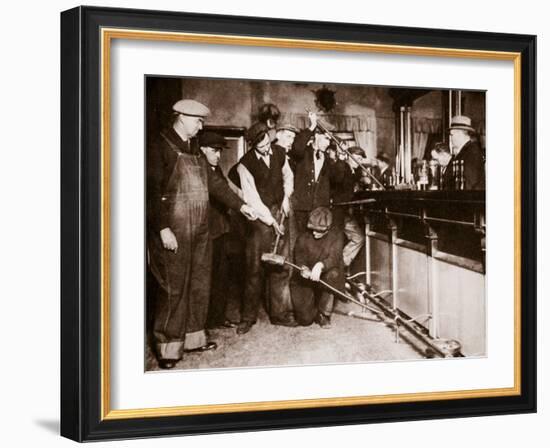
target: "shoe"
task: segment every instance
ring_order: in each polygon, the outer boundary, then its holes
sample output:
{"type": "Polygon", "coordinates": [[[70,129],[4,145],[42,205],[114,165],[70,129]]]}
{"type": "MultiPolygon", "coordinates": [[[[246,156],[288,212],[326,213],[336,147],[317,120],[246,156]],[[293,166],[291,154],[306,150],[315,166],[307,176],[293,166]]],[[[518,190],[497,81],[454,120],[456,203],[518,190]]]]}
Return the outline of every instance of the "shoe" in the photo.
{"type": "Polygon", "coordinates": [[[330,329],[331,327],[330,316],[327,316],[321,313],[320,313],[317,318],[317,322],[322,329],[330,329]]]}
{"type": "Polygon", "coordinates": [[[174,368],[179,360],[175,359],[160,359],[159,361],[158,359],[158,364],[161,369],[165,369],[166,370],[174,368]]]}
{"type": "Polygon", "coordinates": [[[253,323],[248,321],[243,321],[238,324],[236,332],[240,335],[245,334],[249,332],[253,325],[253,323]]]}
{"type": "Polygon", "coordinates": [[[208,327],[209,330],[228,329],[229,328],[236,328],[238,324],[230,321],[228,320],[226,320],[222,323],[213,325],[208,327]]]}
{"type": "Polygon", "coordinates": [[[233,322],[229,320],[225,320],[221,326],[223,328],[236,328],[238,327],[238,323],[233,322]]]}
{"type": "Polygon", "coordinates": [[[274,325],[289,327],[296,327],[300,325],[294,320],[294,316],[289,318],[283,319],[278,319],[274,318],[270,319],[271,324],[274,325]]]}
{"type": "Polygon", "coordinates": [[[184,351],[185,353],[202,352],[213,350],[217,349],[217,343],[211,341],[204,345],[200,347],[192,349],[185,349],[184,351]]]}

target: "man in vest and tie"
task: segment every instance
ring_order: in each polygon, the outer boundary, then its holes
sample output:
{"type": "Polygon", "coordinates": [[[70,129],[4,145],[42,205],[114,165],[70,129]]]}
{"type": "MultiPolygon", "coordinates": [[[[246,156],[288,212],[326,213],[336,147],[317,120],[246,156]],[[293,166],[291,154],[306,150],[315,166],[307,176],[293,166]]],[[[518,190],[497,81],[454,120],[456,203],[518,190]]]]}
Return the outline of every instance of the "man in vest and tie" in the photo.
{"type": "Polygon", "coordinates": [[[244,201],[255,209],[259,220],[249,223],[250,233],[246,245],[246,279],[243,308],[241,314],[241,321],[237,329],[237,334],[246,334],[257,320],[262,294],[267,289],[268,294],[267,309],[272,324],[293,327],[297,325],[294,319],[289,287],[289,268],[266,266],[261,261],[261,254],[271,252],[276,235],[280,235],[277,253],[289,256],[289,240],[281,224],[283,215],[288,216],[293,189],[294,177],[283,148],[279,146],[272,147],[267,126],[262,123],[254,123],[247,132],[247,139],[251,149],[242,157],[233,172],[238,174],[238,179],[233,179],[235,184],[240,184],[244,201]],[[264,278],[267,282],[268,287],[264,288],[264,278]]]}

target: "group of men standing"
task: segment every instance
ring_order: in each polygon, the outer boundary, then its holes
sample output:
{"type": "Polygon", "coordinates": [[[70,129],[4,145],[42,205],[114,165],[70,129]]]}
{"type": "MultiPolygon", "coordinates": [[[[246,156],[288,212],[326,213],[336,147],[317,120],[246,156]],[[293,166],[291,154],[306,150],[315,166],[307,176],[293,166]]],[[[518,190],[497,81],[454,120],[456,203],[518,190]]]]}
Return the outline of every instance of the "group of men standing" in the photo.
{"type": "Polygon", "coordinates": [[[278,127],[276,140],[272,143],[267,124],[254,123],[247,132],[249,149],[229,173],[230,182],[226,179],[218,165],[225,143],[223,137],[211,132],[200,133],[198,149],[192,144],[210,111],[204,104],[188,99],[173,104],[174,120],[147,149],[147,240],[149,267],[158,285],[153,304],[153,336],[159,367],[166,369],[173,368],[186,352],[211,350],[217,347],[215,342],[207,341],[206,326],[236,327],[238,335],[247,333],[256,322],[263,298],[271,324],[285,326],[310,325],[314,320],[323,328],[329,328],[333,297],[316,287],[322,278],[340,289],[343,285],[344,226],[352,220],[350,216],[332,217],[331,200],[338,191],[341,198],[351,199],[354,187],[348,183],[355,167],[338,158],[328,156],[329,134],[318,126],[316,113],[309,113],[310,127],[301,131],[290,125],[278,127]],[[244,288],[238,321],[224,313],[224,289],[230,285],[220,284],[220,278],[227,278],[227,265],[219,262],[224,257],[225,237],[229,230],[228,210],[240,215],[247,220],[244,254],[244,288]],[[272,251],[298,263],[304,268],[297,273],[284,266],[269,266],[262,262],[262,255],[272,251]]]}

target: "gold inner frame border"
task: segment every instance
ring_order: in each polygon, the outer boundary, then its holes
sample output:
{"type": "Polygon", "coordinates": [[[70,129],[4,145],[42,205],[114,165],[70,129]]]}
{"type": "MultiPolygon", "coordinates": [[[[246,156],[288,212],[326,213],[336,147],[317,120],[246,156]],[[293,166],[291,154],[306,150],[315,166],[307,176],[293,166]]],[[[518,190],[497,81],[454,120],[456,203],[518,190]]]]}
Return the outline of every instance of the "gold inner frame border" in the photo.
{"type": "Polygon", "coordinates": [[[521,53],[462,49],[361,43],[332,41],[275,38],[153,31],[133,29],[101,28],[101,245],[101,337],[100,341],[101,365],[101,420],[106,420],[193,415],[236,412],[295,409],[373,404],[512,396],[521,394],[521,200],[521,53]],[[398,394],[254,402],[129,409],[111,409],[110,365],[110,159],[110,51],[112,39],[120,39],[248,46],[391,54],[513,61],[514,65],[514,387],[504,388],[398,394]]]}

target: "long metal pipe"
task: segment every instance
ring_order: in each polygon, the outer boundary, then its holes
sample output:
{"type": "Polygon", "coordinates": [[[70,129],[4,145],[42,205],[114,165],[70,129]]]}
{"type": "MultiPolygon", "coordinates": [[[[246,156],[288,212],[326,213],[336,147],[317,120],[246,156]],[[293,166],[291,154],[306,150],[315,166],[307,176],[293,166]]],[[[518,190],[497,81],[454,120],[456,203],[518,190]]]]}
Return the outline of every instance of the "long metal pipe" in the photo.
{"type": "Polygon", "coordinates": [[[430,322],[430,333],[435,338],[439,338],[439,297],[438,293],[439,289],[439,273],[434,258],[428,255],[428,284],[430,311],[432,318],[430,322]]]}
{"type": "Polygon", "coordinates": [[[365,274],[366,284],[371,284],[371,267],[370,246],[370,239],[369,235],[370,231],[370,224],[367,219],[364,226],[365,248],[365,274]]]}
{"type": "Polygon", "coordinates": [[[375,295],[368,293],[367,290],[354,282],[350,281],[349,283],[361,293],[366,298],[372,301],[380,310],[394,321],[397,325],[401,325],[407,329],[412,335],[431,348],[441,357],[452,357],[453,353],[448,353],[437,345],[434,342],[430,337],[425,335],[421,332],[410,322],[399,314],[399,311],[388,307],[384,302],[375,295]]]}
{"type": "MultiPolygon", "coordinates": [[[[408,320],[403,318],[400,314],[399,310],[395,308],[388,308],[379,297],[380,294],[370,294],[363,285],[358,284],[352,280],[348,279],[348,284],[356,289],[361,295],[375,304],[377,308],[374,308],[335,288],[323,280],[319,280],[319,283],[337,295],[353,303],[378,315],[381,312],[391,317],[396,325],[396,337],[398,337],[398,326],[400,325],[406,328],[411,334],[434,350],[438,354],[443,357],[449,357],[453,355],[443,350],[434,343],[431,338],[425,335],[413,325],[414,320],[408,320]]],[[[283,257],[285,264],[303,272],[305,268],[288,261],[283,257]]]]}
{"type": "MultiPolygon", "coordinates": [[[[348,150],[336,136],[323,125],[322,121],[318,119],[317,125],[338,147],[338,148],[354,161],[371,180],[378,184],[378,185],[383,191],[385,188],[381,182],[369,171],[357,157],[348,150]]],[[[309,114],[310,110],[305,109],[309,114]]]]}
{"type": "MultiPolygon", "coordinates": [[[[350,301],[358,305],[375,313],[379,313],[379,310],[373,308],[363,303],[351,296],[343,292],[332,286],[323,280],[319,279],[318,283],[319,283],[332,292],[338,295],[346,300],[350,301]]],[[[285,259],[283,263],[298,270],[302,272],[305,268],[297,265],[285,259]]]]}
{"type": "Polygon", "coordinates": [[[399,297],[398,288],[398,260],[397,249],[398,247],[396,242],[397,236],[397,232],[394,226],[391,231],[391,245],[392,263],[391,267],[392,271],[392,280],[391,278],[392,286],[392,307],[395,311],[398,307],[398,301],[399,297]]]}
{"type": "Polygon", "coordinates": [[[448,127],[450,127],[452,118],[452,90],[449,90],[449,98],[448,117],[448,127]]]}
{"type": "Polygon", "coordinates": [[[406,169],[406,182],[411,184],[412,178],[412,139],[411,116],[411,108],[407,107],[406,111],[407,125],[407,135],[406,156],[407,160],[406,169]]]}
{"type": "MultiPolygon", "coordinates": [[[[348,283],[355,288],[366,298],[374,302],[378,309],[372,307],[335,288],[323,280],[319,280],[319,283],[334,293],[345,299],[350,301],[376,314],[383,313],[391,317],[396,325],[400,325],[404,327],[414,336],[430,347],[438,354],[443,357],[449,357],[453,355],[446,352],[432,342],[430,337],[426,336],[415,327],[412,322],[402,317],[397,309],[389,309],[378,296],[368,293],[364,287],[363,288],[348,279],[348,283]]],[[[302,271],[304,268],[286,260],[285,258],[284,263],[298,270],[302,271]]],[[[396,327],[396,332],[399,330],[396,327]]]]}
{"type": "MultiPolygon", "coordinates": [[[[385,214],[392,216],[411,218],[422,220],[453,224],[467,226],[471,227],[475,227],[476,224],[473,222],[456,220],[450,219],[440,218],[425,216],[418,215],[410,213],[398,212],[386,210],[369,210],[370,213],[374,213],[385,214]]],[[[354,205],[353,203],[349,205],[354,205]]]]}
{"type": "Polygon", "coordinates": [[[399,109],[400,115],[401,133],[401,137],[399,143],[399,158],[401,166],[400,173],[399,174],[401,178],[401,182],[405,182],[406,180],[405,176],[405,172],[407,164],[407,159],[405,156],[405,109],[402,105],[399,109]]]}

